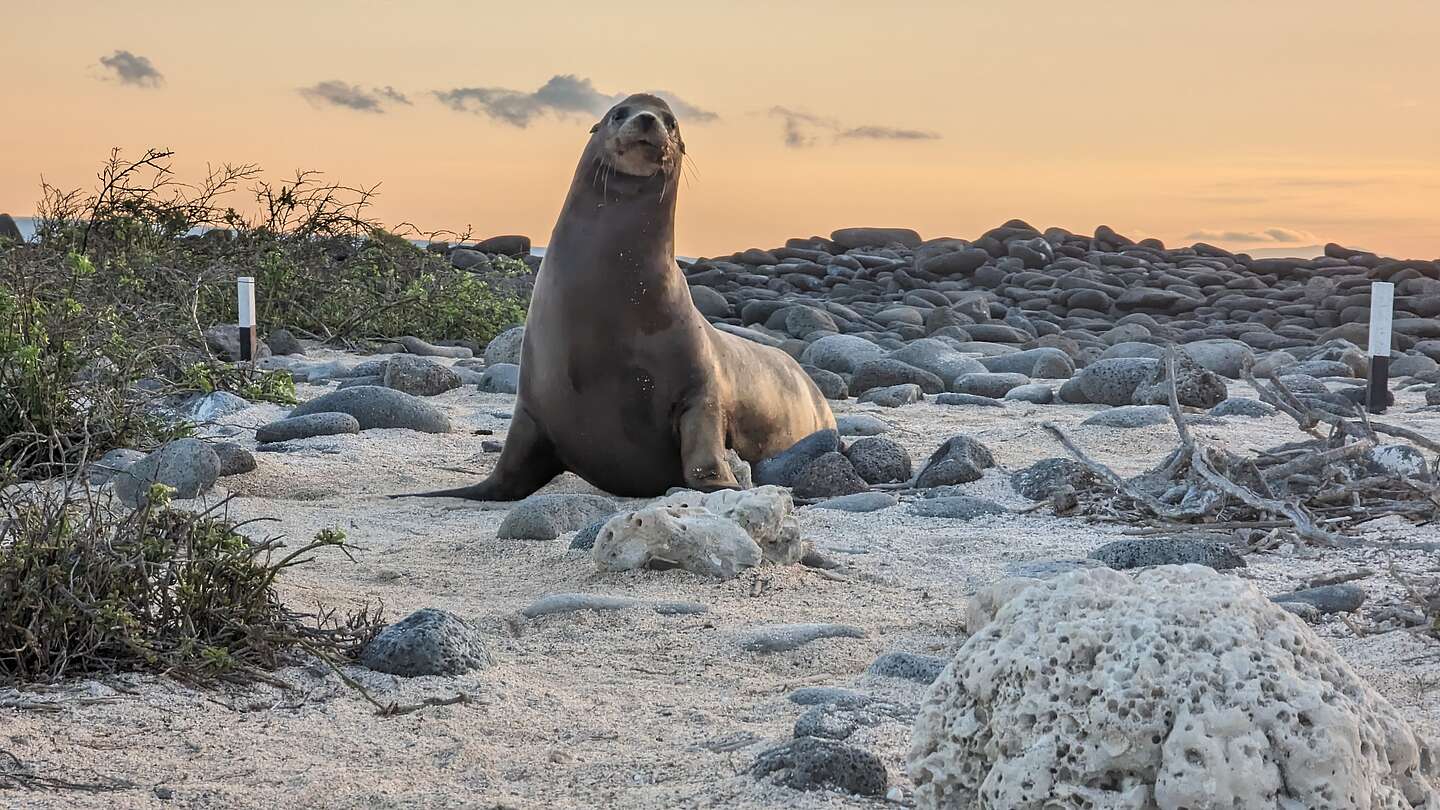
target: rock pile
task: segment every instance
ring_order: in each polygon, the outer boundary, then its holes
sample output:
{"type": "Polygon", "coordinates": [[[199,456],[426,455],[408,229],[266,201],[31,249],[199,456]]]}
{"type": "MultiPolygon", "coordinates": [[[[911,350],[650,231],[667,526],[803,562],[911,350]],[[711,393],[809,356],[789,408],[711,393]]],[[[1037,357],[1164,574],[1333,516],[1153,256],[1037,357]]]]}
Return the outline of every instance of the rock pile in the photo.
{"type": "Polygon", "coordinates": [[[1225,378],[1237,379],[1246,364],[1315,378],[1318,398],[1333,396],[1330,387],[1362,376],[1370,282],[1382,280],[1396,283],[1396,376],[1440,383],[1440,265],[1432,261],[1393,260],[1331,244],[1315,259],[1259,259],[1203,244],[1171,249],[1153,238],[1136,242],[1102,226],[1089,236],[1012,220],[973,239],[921,239],[911,230],[874,228],[843,229],[826,238],[791,239],[782,247],[682,263],[697,304],[712,322],[726,331],[784,349],[798,359],[828,397],[853,396],[892,407],[934,396],[943,404],[984,404],[948,396],[1012,398],[1045,403],[1046,392],[1028,387],[1032,379],[1069,379],[1059,394],[1064,401],[1124,405],[1158,404],[1168,384],[1156,363],[1164,344],[1185,346],[1178,370],[1182,404],[1209,408],[1225,400],[1225,378]]]}

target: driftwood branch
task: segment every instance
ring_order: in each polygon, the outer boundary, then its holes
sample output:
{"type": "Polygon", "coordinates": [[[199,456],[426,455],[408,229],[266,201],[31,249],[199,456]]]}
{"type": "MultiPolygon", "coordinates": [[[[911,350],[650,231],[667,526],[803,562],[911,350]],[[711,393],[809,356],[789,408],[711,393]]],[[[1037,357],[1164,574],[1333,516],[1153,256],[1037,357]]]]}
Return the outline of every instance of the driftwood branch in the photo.
{"type": "Polygon", "coordinates": [[[1041,426],[1099,480],[1084,492],[1074,492],[1073,505],[1141,526],[1139,533],[1157,533],[1195,527],[1213,530],[1272,530],[1263,539],[1250,541],[1255,551],[1276,546],[1283,538],[1279,532],[1289,528],[1302,540],[1329,547],[1358,542],[1341,533],[1349,527],[1383,516],[1401,516],[1418,521],[1440,518],[1440,494],[1433,486],[1371,469],[1367,455],[1385,434],[1407,440],[1419,447],[1440,453],[1440,442],[1408,429],[1371,421],[1366,414],[1349,418],[1310,406],[1273,373],[1267,383],[1256,380],[1248,365],[1241,373],[1262,399],[1293,418],[1299,428],[1314,437],[1242,455],[1197,444],[1178,401],[1177,350],[1172,346],[1163,354],[1164,370],[1168,379],[1167,406],[1179,438],[1179,444],[1156,469],[1145,474],[1146,483],[1124,478],[1082,451],[1060,428],[1048,422],[1041,426]],[[1155,484],[1184,494],[1180,507],[1155,495],[1155,484]],[[1328,436],[1317,428],[1328,426],[1328,436]]]}
{"type": "Polygon", "coordinates": [[[1284,515],[1294,523],[1298,534],[1303,538],[1329,546],[1338,546],[1344,541],[1341,536],[1320,528],[1309,513],[1297,503],[1264,498],[1251,490],[1224,477],[1211,466],[1206,448],[1198,447],[1192,459],[1192,468],[1206,481],[1221,491],[1259,510],[1284,515]]]}

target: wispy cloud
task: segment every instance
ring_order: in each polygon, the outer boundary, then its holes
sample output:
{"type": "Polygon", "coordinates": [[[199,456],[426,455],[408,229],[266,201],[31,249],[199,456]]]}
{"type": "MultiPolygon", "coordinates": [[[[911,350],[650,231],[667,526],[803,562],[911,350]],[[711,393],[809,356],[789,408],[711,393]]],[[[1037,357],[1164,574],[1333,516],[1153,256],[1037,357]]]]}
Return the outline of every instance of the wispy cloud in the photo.
{"type": "MultiPolygon", "coordinates": [[[[548,114],[562,117],[579,115],[594,116],[600,115],[629,94],[621,93],[606,93],[598,90],[590,79],[570,74],[552,76],[543,86],[531,92],[491,86],[463,87],[433,91],[434,97],[452,110],[486,116],[498,121],[523,128],[538,118],[548,114]]],[[[648,91],[654,95],[664,98],[681,120],[704,123],[718,119],[718,115],[688,102],[669,91],[648,91]]]]}
{"type": "Polygon", "coordinates": [[[388,85],[382,88],[378,88],[375,92],[379,95],[396,103],[402,104],[406,106],[413,106],[413,103],[408,96],[388,85]]]}
{"type": "Polygon", "coordinates": [[[379,114],[386,112],[386,104],[400,104],[409,106],[413,104],[406,95],[389,86],[371,89],[337,80],[328,80],[298,89],[298,93],[317,106],[333,106],[352,110],[379,114]]]}
{"type": "Polygon", "coordinates": [[[1185,193],[1183,196],[1197,201],[1222,205],[1251,205],[1264,203],[1269,201],[1269,197],[1250,195],[1202,195],[1194,196],[1185,193]]]}
{"type": "Polygon", "coordinates": [[[1374,185],[1387,182],[1383,177],[1341,177],[1325,175],[1295,175],[1291,176],[1266,176],[1216,182],[1210,186],[1217,189],[1240,189],[1251,190],[1262,187],[1274,189],[1298,188],[1350,188],[1374,185]]]}
{"type": "Polygon", "coordinates": [[[102,66],[113,74],[114,78],[123,84],[141,87],[156,88],[164,84],[164,77],[147,57],[137,55],[127,50],[116,50],[110,55],[100,57],[99,61],[102,66]]]}
{"type": "Polygon", "coordinates": [[[898,128],[876,125],[847,126],[834,119],[816,115],[785,106],[778,105],[770,108],[768,115],[781,120],[784,143],[791,148],[804,148],[813,146],[820,142],[820,134],[829,133],[837,140],[888,140],[909,141],[932,140],[942,138],[939,133],[921,130],[898,128]]]}
{"type": "Polygon", "coordinates": [[[1289,177],[1272,180],[1274,186],[1309,188],[1351,188],[1376,184],[1377,180],[1370,178],[1299,177],[1289,177]]]}
{"type": "Polygon", "coordinates": [[[902,129],[871,125],[851,128],[840,133],[839,137],[851,139],[888,140],[934,140],[942,137],[937,133],[927,131],[908,129],[902,129]]]}
{"type": "MultiPolygon", "coordinates": [[[[689,103],[670,91],[662,90],[646,91],[663,99],[670,105],[673,112],[683,120],[701,123],[709,123],[719,119],[719,115],[715,112],[703,109],[689,103]]],[[[622,99],[624,95],[616,95],[612,100],[617,102],[622,99]]]]}
{"type": "Polygon", "coordinates": [[[793,148],[802,148],[813,146],[817,140],[810,130],[816,128],[835,130],[839,125],[832,121],[779,105],[770,108],[769,114],[782,120],[784,143],[793,148]]]}
{"type": "Polygon", "coordinates": [[[1306,232],[1287,228],[1273,227],[1256,231],[1224,230],[1201,230],[1190,233],[1186,239],[1211,242],[1249,243],[1296,244],[1316,239],[1313,235],[1306,232]]]}

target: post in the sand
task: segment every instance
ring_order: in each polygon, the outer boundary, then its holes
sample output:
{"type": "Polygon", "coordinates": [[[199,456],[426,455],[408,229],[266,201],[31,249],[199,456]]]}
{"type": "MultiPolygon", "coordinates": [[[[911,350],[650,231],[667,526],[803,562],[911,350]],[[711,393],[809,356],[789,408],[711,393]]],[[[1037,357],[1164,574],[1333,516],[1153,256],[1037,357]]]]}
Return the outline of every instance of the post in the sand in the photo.
{"type": "Polygon", "coordinates": [[[239,277],[237,284],[239,315],[239,342],[240,360],[244,362],[254,362],[256,351],[255,283],[253,277],[239,277]]]}
{"type": "Polygon", "coordinates": [[[1368,345],[1369,365],[1368,411],[1374,415],[1386,412],[1388,396],[1388,374],[1391,351],[1394,289],[1393,282],[1373,282],[1371,289],[1371,302],[1368,345]]]}

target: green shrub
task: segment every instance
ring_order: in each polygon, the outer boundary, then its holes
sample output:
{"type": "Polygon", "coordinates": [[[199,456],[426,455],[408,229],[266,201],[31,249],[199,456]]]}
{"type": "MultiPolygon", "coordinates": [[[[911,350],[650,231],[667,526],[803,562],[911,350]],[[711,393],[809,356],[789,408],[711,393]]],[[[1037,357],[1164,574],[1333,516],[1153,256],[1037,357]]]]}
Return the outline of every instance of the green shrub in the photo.
{"type": "Polygon", "coordinates": [[[262,371],[247,365],[218,362],[198,362],[186,368],[181,381],[181,387],[204,393],[219,391],[230,392],[250,401],[266,401],[281,404],[293,404],[297,402],[293,376],[286,370],[262,371]]]}
{"type": "Polygon", "coordinates": [[[148,507],[121,515],[75,496],[11,487],[0,508],[0,684],[51,681],[75,675],[136,670],[159,672],[195,682],[256,679],[300,650],[336,659],[353,656],[378,628],[379,616],[364,610],[338,621],[330,612],[299,614],[280,603],[274,580],[284,569],[310,561],[312,551],[345,548],[343,533],[326,530],[298,549],[284,549],[278,540],[256,542],[244,536],[227,520],[172,510],[163,485],[156,485],[148,507]]]}
{"type": "Polygon", "coordinates": [[[146,399],[131,383],[155,366],[153,358],[164,351],[161,346],[140,347],[120,326],[120,317],[114,306],[97,304],[87,308],[75,293],[94,270],[86,258],[71,253],[61,264],[65,270],[48,275],[23,272],[17,250],[0,251],[0,478],[8,473],[30,477],[46,477],[65,473],[88,456],[95,456],[114,447],[147,447],[184,434],[186,427],[167,423],[146,407],[146,399]]]}
{"type": "Polygon", "coordinates": [[[58,475],[114,447],[150,448],[186,430],[160,421],[151,405],[158,396],[227,390],[249,399],[291,403],[296,396],[290,375],[220,363],[204,345],[205,327],[235,322],[235,277],[255,276],[260,330],[280,328],[347,345],[413,335],[430,341],[461,340],[482,343],[525,318],[531,273],[521,261],[499,258],[478,273],[456,269],[446,259],[380,227],[365,216],[375,191],[322,182],[314,172],[277,185],[261,181],[254,166],[221,166],[192,187],[174,181],[167,152],[151,149],[132,162],[114,151],[100,173],[100,186],[91,194],[44,186],[34,244],[0,244],[0,469],[28,479],[58,475]],[[246,218],[219,201],[250,181],[257,214],[246,218]]]}
{"type": "MultiPolygon", "coordinates": [[[[506,328],[524,321],[528,292],[525,281],[530,269],[518,260],[500,258],[483,276],[453,268],[445,258],[420,248],[399,236],[376,229],[363,239],[325,244],[329,250],[302,249],[283,240],[241,238],[255,254],[250,263],[257,285],[257,318],[261,324],[304,332],[328,340],[361,338],[378,339],[412,335],[428,340],[469,340],[484,344],[506,328]]],[[[232,298],[219,294],[206,302],[210,318],[223,322],[225,307],[233,308],[232,298]]]]}

